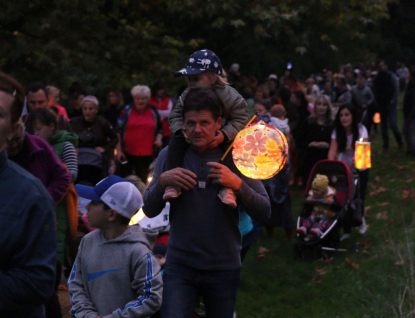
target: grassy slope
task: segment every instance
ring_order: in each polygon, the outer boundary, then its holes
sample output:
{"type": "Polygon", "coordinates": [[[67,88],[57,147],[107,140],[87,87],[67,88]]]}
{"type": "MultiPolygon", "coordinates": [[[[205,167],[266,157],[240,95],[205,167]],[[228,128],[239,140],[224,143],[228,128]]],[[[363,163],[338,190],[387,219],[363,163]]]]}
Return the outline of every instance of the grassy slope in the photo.
{"type": "MultiPolygon", "coordinates": [[[[413,213],[415,205],[415,160],[404,155],[403,151],[398,151],[391,130],[390,133],[392,150],[386,154],[381,152],[382,144],[380,131],[372,137],[372,166],[366,200],[368,229],[366,235],[361,235],[353,228],[351,240],[342,246],[348,247],[354,242],[359,241],[364,248],[358,252],[350,250],[344,253],[330,253],[331,261],[327,262],[317,259],[316,253],[307,253],[304,261],[295,260],[293,245],[283,241],[283,231],[279,228],[271,238],[263,231],[256,242],[252,246],[243,264],[242,279],[237,302],[237,318],[284,317],[414,317],[410,310],[415,310],[415,285],[414,276],[410,274],[414,269],[415,257],[413,256],[414,222],[413,213]],[[269,249],[264,259],[257,259],[257,251],[261,246],[269,249]],[[401,301],[405,288],[410,288],[406,292],[406,297],[401,301]],[[346,257],[354,263],[347,262],[346,257]]],[[[293,187],[291,194],[293,202],[293,217],[296,221],[303,199],[303,193],[293,187]]],[[[402,110],[398,114],[402,118],[402,110]]]]}

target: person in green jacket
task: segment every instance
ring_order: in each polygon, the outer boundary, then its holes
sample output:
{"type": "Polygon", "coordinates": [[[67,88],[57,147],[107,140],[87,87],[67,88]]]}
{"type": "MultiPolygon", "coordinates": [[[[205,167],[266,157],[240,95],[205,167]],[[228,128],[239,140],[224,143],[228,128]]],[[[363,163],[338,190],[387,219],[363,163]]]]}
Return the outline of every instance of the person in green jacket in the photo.
{"type": "MultiPolygon", "coordinates": [[[[75,133],[71,133],[64,130],[57,130],[57,116],[53,111],[46,108],[41,108],[33,111],[32,122],[32,127],[35,135],[44,139],[49,142],[54,149],[58,156],[66,166],[68,168],[72,184],[72,189],[78,173],[78,162],[76,150],[78,137],[75,133]]],[[[66,195],[57,206],[57,228],[58,250],[58,259],[59,263],[69,268],[71,267],[76,253],[71,253],[67,243],[76,239],[77,224],[78,218],[77,207],[77,197],[75,191],[70,192],[71,186],[66,195]],[[72,239],[68,241],[68,234],[72,239]],[[71,209],[67,207],[76,207],[71,209]]]]}

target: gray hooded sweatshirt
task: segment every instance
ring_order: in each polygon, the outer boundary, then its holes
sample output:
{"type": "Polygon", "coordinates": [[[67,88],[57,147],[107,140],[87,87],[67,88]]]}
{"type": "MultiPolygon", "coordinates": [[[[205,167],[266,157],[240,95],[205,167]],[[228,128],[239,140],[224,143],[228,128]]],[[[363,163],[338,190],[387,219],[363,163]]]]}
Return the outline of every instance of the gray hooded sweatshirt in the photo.
{"type": "Polygon", "coordinates": [[[120,236],[111,240],[106,240],[101,230],[94,231],[86,235],[80,243],[78,254],[68,281],[68,288],[72,304],[71,313],[77,317],[148,317],[155,313],[161,306],[163,285],[160,271],[160,267],[151,251],[152,246],[158,233],[145,231],[138,224],[130,227],[120,236]]]}

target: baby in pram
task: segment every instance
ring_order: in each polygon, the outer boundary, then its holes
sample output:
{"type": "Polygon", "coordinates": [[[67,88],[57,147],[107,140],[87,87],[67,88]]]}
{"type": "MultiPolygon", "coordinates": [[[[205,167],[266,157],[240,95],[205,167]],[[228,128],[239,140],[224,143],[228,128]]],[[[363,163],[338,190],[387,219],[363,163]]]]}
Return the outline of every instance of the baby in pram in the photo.
{"type": "Polygon", "coordinates": [[[315,237],[319,237],[329,228],[336,216],[336,212],[331,209],[331,205],[337,202],[336,195],[336,190],[328,185],[329,181],[326,175],[317,174],[312,183],[311,188],[308,194],[307,200],[311,205],[311,211],[309,217],[303,218],[301,226],[297,228],[296,232],[305,237],[310,234],[315,237]]]}

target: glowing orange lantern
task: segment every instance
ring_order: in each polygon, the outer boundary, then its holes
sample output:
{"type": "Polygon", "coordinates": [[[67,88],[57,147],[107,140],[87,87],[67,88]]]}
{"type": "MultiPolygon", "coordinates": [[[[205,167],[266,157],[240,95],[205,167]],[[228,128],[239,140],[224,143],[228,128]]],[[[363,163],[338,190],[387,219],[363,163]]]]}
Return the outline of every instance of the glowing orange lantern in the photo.
{"type": "Polygon", "coordinates": [[[360,140],[361,141],[356,141],[355,146],[355,165],[356,169],[364,169],[371,168],[371,146],[370,142],[364,142],[360,140]]]}
{"type": "Polygon", "coordinates": [[[279,130],[260,121],[259,123],[250,126],[240,131],[236,137],[233,146],[234,147],[232,152],[234,163],[241,173],[250,178],[264,180],[270,178],[275,175],[284,167],[288,154],[288,144],[285,135],[279,130]]]}
{"type": "Polygon", "coordinates": [[[373,122],[376,124],[380,123],[381,121],[380,112],[379,114],[378,112],[374,114],[373,118],[373,122]]]}

